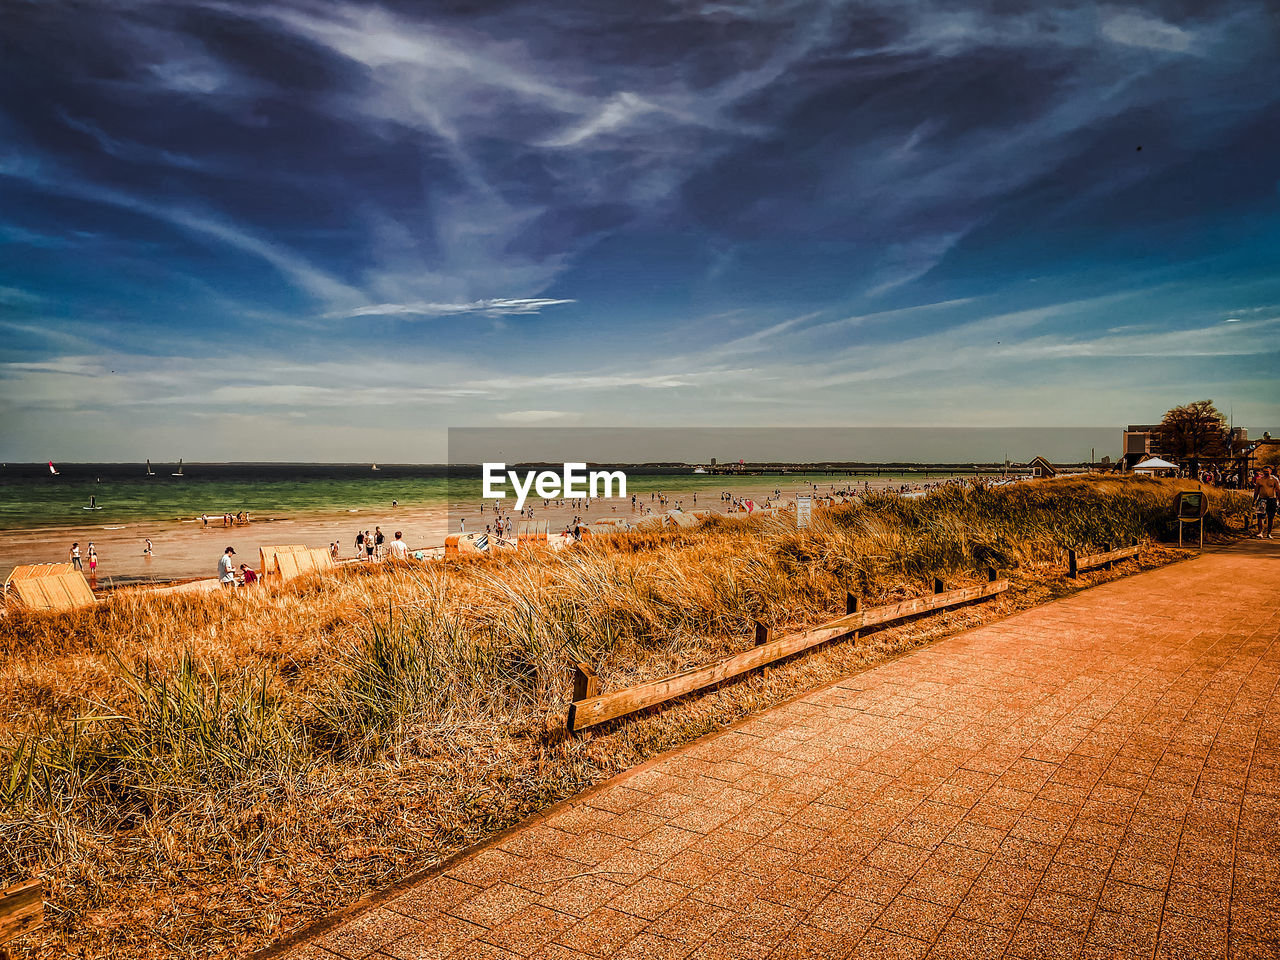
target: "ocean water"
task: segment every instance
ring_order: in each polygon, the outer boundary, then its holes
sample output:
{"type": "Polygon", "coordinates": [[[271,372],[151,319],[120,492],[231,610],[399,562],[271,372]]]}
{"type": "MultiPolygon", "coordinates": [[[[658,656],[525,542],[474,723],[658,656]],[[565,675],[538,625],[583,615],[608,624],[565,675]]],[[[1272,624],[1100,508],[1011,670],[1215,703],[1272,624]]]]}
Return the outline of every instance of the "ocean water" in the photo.
{"type": "Polygon", "coordinates": [[[348,465],[184,464],[182,477],[171,476],[177,464],[152,464],[156,476],[147,476],[145,464],[58,464],[59,476],[51,475],[46,465],[6,465],[0,468],[0,530],[93,523],[99,525],[149,520],[188,519],[208,513],[212,516],[246,511],[259,518],[316,514],[388,504],[394,499],[405,505],[445,506],[449,484],[443,467],[382,466],[374,472],[370,464],[348,465]],[[84,510],[93,496],[99,510],[84,510]]]}
{"type": "MultiPolygon", "coordinates": [[[[479,502],[481,491],[479,479],[448,477],[446,466],[380,464],[376,471],[368,464],[184,464],[182,477],[172,476],[178,465],[153,463],[154,476],[147,476],[145,464],[58,464],[59,475],[53,476],[45,464],[6,464],[0,467],[0,531],[89,524],[100,526],[145,521],[186,519],[247,511],[256,518],[292,518],[387,506],[394,500],[405,508],[443,508],[454,502],[479,502]],[[87,511],[91,496],[99,509],[87,511]]],[[[647,494],[655,491],[716,492],[746,486],[757,489],[771,485],[792,494],[810,483],[841,486],[867,479],[935,480],[951,474],[939,470],[879,473],[748,476],[695,475],[685,468],[659,473],[628,472],[628,493],[647,494]]]]}

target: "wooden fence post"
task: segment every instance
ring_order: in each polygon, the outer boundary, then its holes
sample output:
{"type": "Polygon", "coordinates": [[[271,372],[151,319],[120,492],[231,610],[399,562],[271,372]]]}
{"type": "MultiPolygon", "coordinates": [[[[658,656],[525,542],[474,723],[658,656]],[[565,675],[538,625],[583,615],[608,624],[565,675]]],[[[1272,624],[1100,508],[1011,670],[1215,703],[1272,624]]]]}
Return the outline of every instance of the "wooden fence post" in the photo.
{"type": "Polygon", "coordinates": [[[846,598],[846,615],[854,614],[858,612],[860,602],[858,597],[851,593],[847,593],[846,598]]]}
{"type": "MultiPolygon", "coordinates": [[[[40,880],[32,880],[0,890],[0,944],[38,928],[43,923],[43,888],[40,880]]],[[[4,949],[0,946],[0,954],[5,953],[4,949]]]]}
{"type": "Polygon", "coordinates": [[[998,572],[994,566],[987,567],[988,583],[994,583],[998,578],[998,572]]]}
{"type": "Polygon", "coordinates": [[[933,590],[934,594],[941,594],[944,590],[944,585],[942,579],[938,578],[934,578],[933,585],[933,590]]]}
{"type": "Polygon", "coordinates": [[[1074,549],[1068,549],[1068,563],[1069,567],[1068,576],[1071,578],[1078,578],[1077,553],[1074,549]]]}
{"type": "Polygon", "coordinates": [[[578,701],[598,696],[600,691],[599,678],[589,664],[578,661],[575,665],[573,694],[572,699],[578,701]]]}
{"type": "Polygon", "coordinates": [[[759,621],[755,621],[754,630],[754,640],[756,646],[761,646],[769,641],[770,629],[759,621]]]}

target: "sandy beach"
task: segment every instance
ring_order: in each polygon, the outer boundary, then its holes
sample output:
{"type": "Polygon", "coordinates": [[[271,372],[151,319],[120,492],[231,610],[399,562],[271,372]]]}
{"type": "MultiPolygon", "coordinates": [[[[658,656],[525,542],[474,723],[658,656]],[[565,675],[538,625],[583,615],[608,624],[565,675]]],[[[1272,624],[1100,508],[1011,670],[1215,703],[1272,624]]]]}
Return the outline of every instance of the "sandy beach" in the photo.
{"type": "MultiPolygon", "coordinates": [[[[257,567],[260,546],[298,544],[324,548],[336,540],[340,558],[354,557],[356,533],[380,527],[389,541],[398,529],[411,550],[441,549],[447,534],[458,531],[462,519],[468,532],[484,529],[495,520],[491,502],[484,511],[476,501],[444,507],[416,507],[410,504],[301,514],[226,528],[219,517],[211,517],[207,526],[198,518],[113,524],[89,524],[0,531],[0,578],[22,563],[66,562],[72,542],[79,542],[86,574],[97,589],[147,581],[164,582],[215,575],[217,561],[227,545],[235,548],[237,561],[257,567]],[[99,559],[96,575],[91,575],[87,558],[89,542],[93,543],[99,559]],[[152,556],[144,555],[145,539],[152,540],[152,556]]],[[[588,510],[543,505],[543,500],[530,501],[536,519],[548,519],[551,534],[561,533],[576,515],[587,521],[616,517],[637,519],[643,514],[628,499],[594,500],[588,510]]],[[[724,489],[735,496],[762,502],[780,490],[782,503],[813,490],[813,484],[790,477],[725,477],[724,489]]],[[[667,510],[682,502],[684,509],[727,511],[727,503],[704,486],[695,491],[681,486],[679,477],[672,477],[667,510]]],[[[844,481],[850,489],[900,489],[901,479],[860,479],[844,481]]],[[[815,492],[820,495],[834,492],[843,485],[824,479],[815,492]]],[[[639,495],[653,512],[665,512],[648,492],[639,495]]]]}

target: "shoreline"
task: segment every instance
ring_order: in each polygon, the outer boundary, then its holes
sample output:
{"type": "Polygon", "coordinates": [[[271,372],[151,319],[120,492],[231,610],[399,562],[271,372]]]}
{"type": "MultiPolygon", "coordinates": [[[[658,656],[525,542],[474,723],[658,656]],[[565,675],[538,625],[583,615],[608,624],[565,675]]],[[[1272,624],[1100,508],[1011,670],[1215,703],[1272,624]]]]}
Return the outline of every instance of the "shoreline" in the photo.
{"type": "MultiPolygon", "coordinates": [[[[17,564],[66,562],[72,542],[79,542],[86,575],[95,590],[154,584],[158,586],[212,577],[225,546],[233,547],[237,561],[257,570],[261,546],[301,543],[316,548],[338,542],[338,560],[354,558],[356,532],[381,528],[389,543],[398,529],[411,551],[440,551],[448,534],[459,532],[459,520],[465,519],[467,532],[483,531],[496,520],[491,506],[474,501],[420,506],[406,504],[309,511],[254,520],[246,525],[224,527],[219,519],[203,526],[199,517],[132,521],[110,524],[46,525],[0,530],[0,578],[7,577],[17,564]],[[87,543],[93,543],[100,559],[95,577],[88,569],[87,543]],[[152,539],[153,555],[143,556],[144,539],[152,539]]],[[[798,494],[822,495],[844,489],[860,492],[923,488],[970,476],[934,477],[922,484],[895,478],[814,477],[811,481],[784,483],[785,477],[717,478],[735,481],[714,492],[703,483],[693,487],[679,483],[686,478],[674,475],[664,489],[668,506],[660,508],[650,489],[635,493],[637,500],[654,513],[664,513],[682,501],[683,509],[727,512],[728,503],[720,498],[722,492],[761,502],[781,490],[777,503],[784,505],[798,494]]],[[[579,515],[585,523],[613,517],[634,520],[649,514],[632,508],[630,497],[594,501],[589,508],[551,505],[544,508],[542,499],[529,499],[536,520],[548,520],[552,539],[579,515]]]]}

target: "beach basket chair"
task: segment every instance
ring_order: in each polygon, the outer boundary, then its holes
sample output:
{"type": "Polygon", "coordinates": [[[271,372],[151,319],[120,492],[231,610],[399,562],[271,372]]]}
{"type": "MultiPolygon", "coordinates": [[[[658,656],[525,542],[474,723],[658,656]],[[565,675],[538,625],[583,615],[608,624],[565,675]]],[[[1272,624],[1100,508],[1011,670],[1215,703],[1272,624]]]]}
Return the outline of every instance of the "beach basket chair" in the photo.
{"type": "Polygon", "coordinates": [[[594,521],[591,525],[601,527],[611,527],[618,531],[624,531],[630,528],[631,524],[626,518],[606,518],[594,521]]]}
{"type": "Polygon", "coordinates": [[[311,548],[304,545],[265,546],[260,548],[261,568],[261,576],[271,575],[279,578],[280,582],[286,582],[306,574],[331,570],[336,566],[328,549],[324,548],[311,548]]]}
{"type": "Polygon", "coordinates": [[[579,530],[582,539],[587,539],[593,537],[606,536],[626,532],[626,528],[610,522],[597,522],[593,523],[580,525],[579,530]]]}
{"type": "Polygon", "coordinates": [[[61,611],[78,609],[96,603],[96,598],[82,571],[75,569],[71,563],[56,563],[17,566],[6,579],[4,590],[6,597],[12,596],[21,607],[30,610],[61,611]]]}
{"type": "Polygon", "coordinates": [[[469,533],[465,534],[452,534],[447,536],[445,542],[445,559],[455,559],[467,556],[482,556],[487,553],[489,545],[489,539],[484,533],[469,533]]]}
{"type": "Polygon", "coordinates": [[[279,555],[293,553],[309,549],[304,545],[278,545],[276,546],[264,546],[260,548],[260,562],[259,573],[260,577],[277,576],[279,572],[277,559],[279,555]]]}

